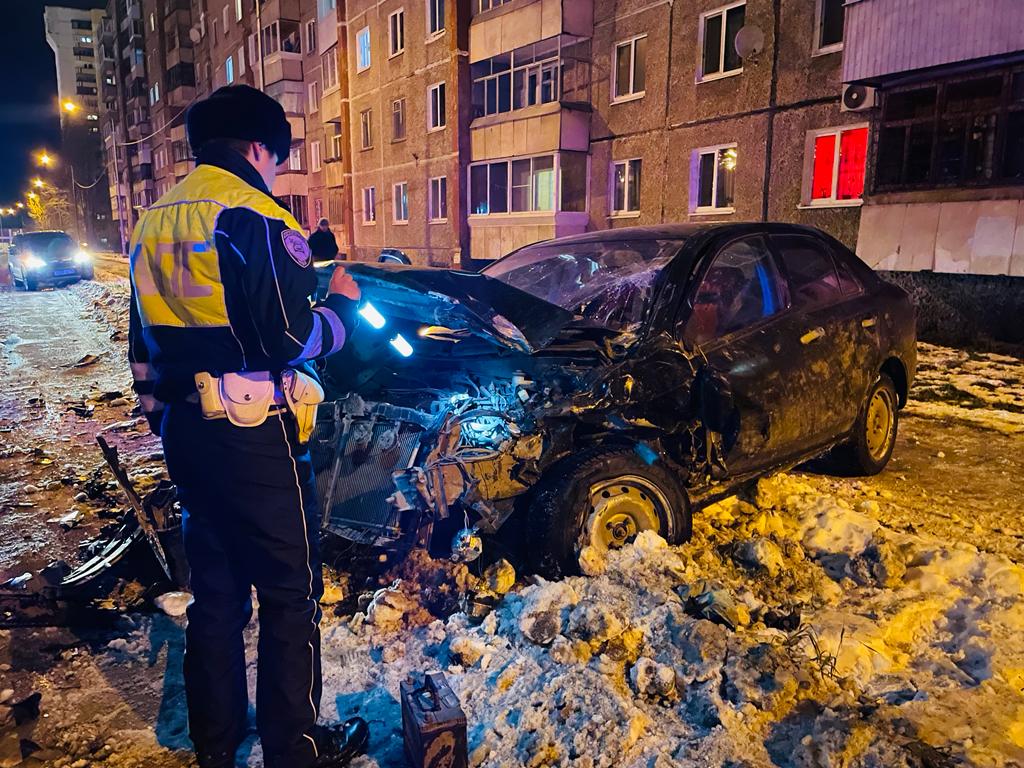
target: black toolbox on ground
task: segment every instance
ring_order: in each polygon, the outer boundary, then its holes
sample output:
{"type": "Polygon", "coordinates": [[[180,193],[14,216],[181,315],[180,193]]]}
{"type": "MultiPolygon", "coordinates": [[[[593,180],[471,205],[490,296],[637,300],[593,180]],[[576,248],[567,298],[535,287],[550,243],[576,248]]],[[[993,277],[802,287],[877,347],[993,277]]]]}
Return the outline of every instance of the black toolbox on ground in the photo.
{"type": "Polygon", "coordinates": [[[466,719],[457,696],[448,684],[441,671],[412,675],[400,684],[404,742],[407,759],[414,768],[468,768],[466,719]]]}

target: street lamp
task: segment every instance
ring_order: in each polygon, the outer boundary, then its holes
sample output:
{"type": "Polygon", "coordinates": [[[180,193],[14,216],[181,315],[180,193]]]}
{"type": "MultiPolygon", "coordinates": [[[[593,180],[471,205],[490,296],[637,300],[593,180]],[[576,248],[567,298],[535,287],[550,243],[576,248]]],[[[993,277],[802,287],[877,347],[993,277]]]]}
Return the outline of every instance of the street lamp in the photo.
{"type": "Polygon", "coordinates": [[[37,188],[42,188],[45,186],[45,182],[41,178],[35,177],[32,181],[33,186],[37,188]]]}
{"type": "Polygon", "coordinates": [[[75,112],[78,108],[77,104],[70,100],[66,100],[62,102],[61,106],[64,111],[70,114],[75,112]]]}
{"type": "Polygon", "coordinates": [[[44,149],[37,157],[38,164],[44,167],[50,167],[54,162],[54,158],[48,154],[44,149]]]}
{"type": "Polygon", "coordinates": [[[29,192],[27,193],[27,197],[32,200],[36,200],[39,196],[34,192],[29,192]]]}
{"type": "Polygon", "coordinates": [[[23,203],[19,201],[19,202],[16,203],[16,208],[21,209],[25,208],[23,203]]]}

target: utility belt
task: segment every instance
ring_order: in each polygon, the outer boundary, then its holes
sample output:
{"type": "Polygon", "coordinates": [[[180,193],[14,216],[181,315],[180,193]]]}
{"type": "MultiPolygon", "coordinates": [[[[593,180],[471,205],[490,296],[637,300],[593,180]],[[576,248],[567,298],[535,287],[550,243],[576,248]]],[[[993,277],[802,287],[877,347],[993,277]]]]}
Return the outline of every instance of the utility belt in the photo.
{"type": "Polygon", "coordinates": [[[317,405],[324,400],[324,390],[317,380],[302,371],[287,369],[277,379],[270,371],[250,371],[224,374],[218,378],[204,371],[195,374],[196,394],[185,399],[199,403],[204,419],[227,419],[231,424],[241,427],[256,427],[262,425],[269,416],[287,411],[293,415],[297,423],[299,442],[304,444],[309,440],[316,422],[317,405]]]}

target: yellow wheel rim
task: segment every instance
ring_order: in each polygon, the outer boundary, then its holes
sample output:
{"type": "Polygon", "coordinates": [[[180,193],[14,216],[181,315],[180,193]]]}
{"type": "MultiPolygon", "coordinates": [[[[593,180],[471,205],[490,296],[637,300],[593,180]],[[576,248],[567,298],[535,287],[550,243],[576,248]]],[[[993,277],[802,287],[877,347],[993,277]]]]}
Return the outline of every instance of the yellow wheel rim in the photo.
{"type": "Polygon", "coordinates": [[[669,503],[659,488],[643,477],[628,475],[593,484],[589,493],[590,511],[581,536],[581,549],[589,545],[601,550],[620,548],[642,531],[651,530],[662,533],[662,520],[668,520],[669,503]]]}
{"type": "Polygon", "coordinates": [[[876,461],[881,461],[889,451],[894,436],[895,416],[894,402],[889,391],[884,388],[880,388],[873,393],[868,405],[865,427],[866,433],[866,447],[871,458],[876,461]]]}

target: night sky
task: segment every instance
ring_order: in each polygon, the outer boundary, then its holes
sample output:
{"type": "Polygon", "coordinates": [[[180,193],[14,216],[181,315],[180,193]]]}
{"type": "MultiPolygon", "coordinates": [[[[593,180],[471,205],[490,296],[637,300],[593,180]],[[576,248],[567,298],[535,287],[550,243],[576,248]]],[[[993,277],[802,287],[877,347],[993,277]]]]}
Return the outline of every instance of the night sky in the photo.
{"type": "Polygon", "coordinates": [[[54,60],[52,51],[46,41],[43,19],[43,9],[46,4],[82,8],[99,8],[106,4],[101,0],[0,0],[0,8],[3,12],[0,22],[0,205],[9,205],[22,197],[26,188],[26,180],[35,174],[35,166],[31,156],[33,151],[42,147],[59,149],[60,138],[54,60]]]}

